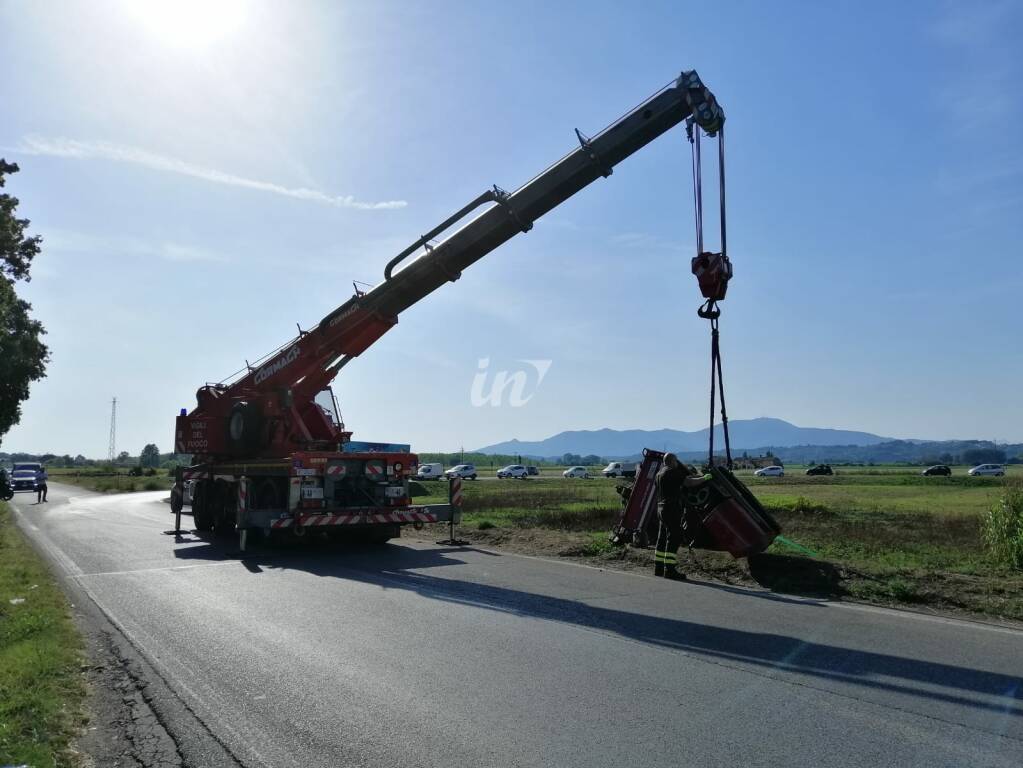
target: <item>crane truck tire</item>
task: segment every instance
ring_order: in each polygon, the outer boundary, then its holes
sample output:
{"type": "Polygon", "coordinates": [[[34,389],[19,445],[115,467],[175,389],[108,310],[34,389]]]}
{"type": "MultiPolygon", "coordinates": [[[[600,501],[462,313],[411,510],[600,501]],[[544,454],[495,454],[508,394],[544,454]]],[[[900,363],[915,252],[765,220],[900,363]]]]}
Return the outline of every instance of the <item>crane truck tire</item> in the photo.
{"type": "Polygon", "coordinates": [[[211,495],[211,514],[214,530],[217,536],[224,536],[229,535],[235,531],[236,515],[236,503],[237,493],[235,485],[218,479],[215,483],[215,490],[211,495]]]}
{"type": "Polygon", "coordinates": [[[193,523],[196,530],[202,532],[211,531],[213,527],[212,500],[208,480],[200,480],[195,483],[193,491],[192,509],[193,513],[193,523]]]}
{"type": "Polygon", "coordinates": [[[259,442],[262,424],[262,415],[257,404],[244,401],[240,401],[234,405],[227,420],[227,438],[228,444],[232,449],[242,452],[250,452],[259,448],[259,442]]]}

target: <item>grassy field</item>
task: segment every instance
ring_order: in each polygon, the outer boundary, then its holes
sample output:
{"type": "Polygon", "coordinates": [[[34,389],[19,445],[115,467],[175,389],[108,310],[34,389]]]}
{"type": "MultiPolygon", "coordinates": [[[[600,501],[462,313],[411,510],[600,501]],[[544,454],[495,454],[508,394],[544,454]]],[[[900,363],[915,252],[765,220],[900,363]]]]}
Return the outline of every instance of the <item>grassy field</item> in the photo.
{"type": "MultiPolygon", "coordinates": [[[[751,472],[739,473],[762,502],[777,516],[786,536],[834,566],[840,580],[821,589],[831,594],[874,602],[926,606],[1023,619],[1023,572],[996,564],[982,543],[981,517],[999,497],[1003,484],[1000,478],[969,478],[964,467],[954,468],[953,478],[921,477],[919,467],[842,467],[834,477],[806,477],[802,467],[789,467],[785,478],[754,478],[751,472]]],[[[548,476],[538,480],[465,483],[462,536],[513,548],[600,560],[635,567],[648,567],[650,551],[612,547],[606,536],[621,507],[613,480],[568,480],[548,476]]],[[[695,570],[738,583],[753,579],[745,565],[719,553],[698,552],[695,570]]],[[[805,582],[788,584],[776,574],[771,583],[774,588],[807,591],[805,582]]],[[[416,501],[441,501],[444,491],[441,484],[426,484],[432,494],[416,501]]],[[[776,541],[769,552],[774,555],[801,555],[776,541]]],[[[1023,467],[1011,467],[1008,477],[1023,477],[1023,467]]]]}
{"type": "Polygon", "coordinates": [[[84,685],[80,672],[80,641],[70,618],[66,601],[41,560],[14,526],[9,507],[0,501],[0,765],[73,766],[78,764],[68,744],[83,721],[82,708],[84,685]]]}
{"type": "Polygon", "coordinates": [[[132,477],[127,474],[128,469],[122,469],[116,475],[99,473],[94,471],[73,469],[49,469],[48,473],[50,481],[74,485],[93,491],[118,493],[169,489],[173,483],[173,478],[167,475],[165,470],[159,470],[157,475],[150,477],[132,477]]]}

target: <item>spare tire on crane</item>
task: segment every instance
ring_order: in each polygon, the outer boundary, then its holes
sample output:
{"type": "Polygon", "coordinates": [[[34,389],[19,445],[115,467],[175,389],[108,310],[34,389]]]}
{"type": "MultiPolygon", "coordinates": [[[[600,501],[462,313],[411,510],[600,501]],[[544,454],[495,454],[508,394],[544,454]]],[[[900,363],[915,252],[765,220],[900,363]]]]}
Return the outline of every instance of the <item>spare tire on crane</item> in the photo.
{"type": "Polygon", "coordinates": [[[263,422],[263,418],[258,404],[246,401],[238,401],[232,408],[227,420],[227,443],[230,449],[237,451],[251,452],[258,449],[260,445],[263,422]]]}

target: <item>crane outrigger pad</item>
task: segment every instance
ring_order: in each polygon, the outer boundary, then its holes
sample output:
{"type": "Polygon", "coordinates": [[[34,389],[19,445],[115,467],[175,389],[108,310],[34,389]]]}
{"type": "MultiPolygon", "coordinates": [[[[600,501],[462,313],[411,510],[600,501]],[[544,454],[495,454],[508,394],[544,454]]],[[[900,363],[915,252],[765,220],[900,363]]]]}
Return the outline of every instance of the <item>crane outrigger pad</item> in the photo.
{"type": "MultiPolygon", "coordinates": [[[[688,544],[694,548],[729,552],[735,559],[766,551],[782,528],[743,483],[727,468],[716,466],[708,470],[711,479],[700,487],[688,491],[683,521],[684,535],[688,544]]],[[[656,476],[663,462],[664,452],[646,449],[633,485],[621,484],[617,487],[623,499],[623,510],[612,531],[611,540],[615,543],[646,547],[656,540],[658,529],[656,476]]]]}

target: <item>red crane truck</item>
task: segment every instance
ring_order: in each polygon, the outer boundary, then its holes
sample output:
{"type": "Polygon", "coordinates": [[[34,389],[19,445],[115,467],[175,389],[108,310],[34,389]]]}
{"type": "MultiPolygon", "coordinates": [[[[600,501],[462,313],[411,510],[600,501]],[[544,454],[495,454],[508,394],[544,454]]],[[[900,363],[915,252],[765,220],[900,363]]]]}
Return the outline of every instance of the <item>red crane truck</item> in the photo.
{"type": "Polygon", "coordinates": [[[381,541],[399,535],[402,525],[457,519],[457,505],[413,505],[408,480],[415,473],[419,459],[408,447],[354,443],[341,420],[329,385],[339,371],[396,324],[400,313],[448,282],[457,281],[462,271],[519,233],[531,230],[532,223],[597,179],[610,176],[615,165],[683,121],[714,136],[724,123],[724,114],[695,71],[688,71],[591,139],[576,131],[580,146],[511,193],[494,186],[398,254],[385,268],[384,281],[366,293],[358,292],[311,328],[243,370],[235,380],[199,387],[196,407],[176,417],[175,452],[192,455],[194,464],[178,473],[172,495],[174,510],[180,513],[184,482],[192,480],[192,508],[196,530],[285,530],[299,535],[309,528],[332,532],[359,530],[381,541]],[[487,208],[440,242],[430,242],[483,205],[487,208]],[[396,272],[399,264],[422,249],[420,256],[396,272]]]}

